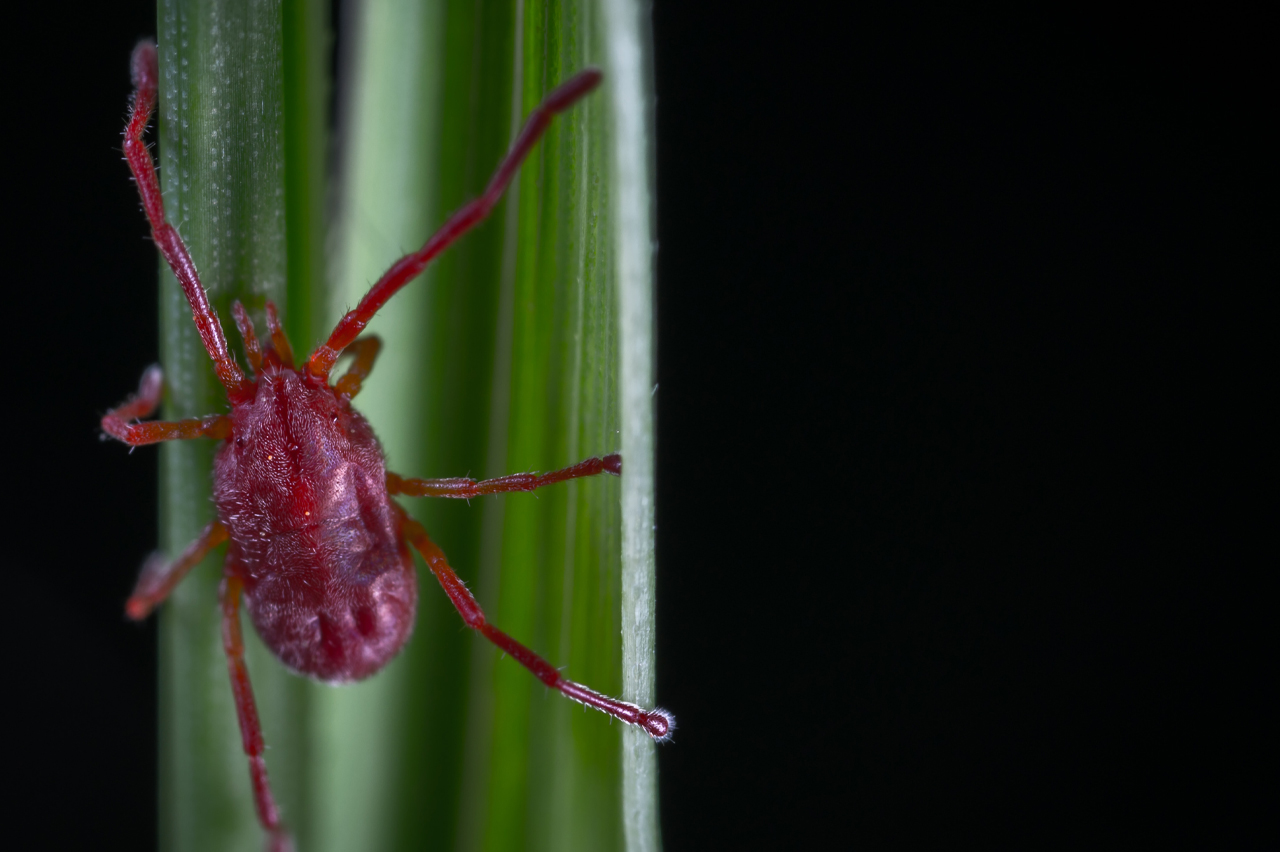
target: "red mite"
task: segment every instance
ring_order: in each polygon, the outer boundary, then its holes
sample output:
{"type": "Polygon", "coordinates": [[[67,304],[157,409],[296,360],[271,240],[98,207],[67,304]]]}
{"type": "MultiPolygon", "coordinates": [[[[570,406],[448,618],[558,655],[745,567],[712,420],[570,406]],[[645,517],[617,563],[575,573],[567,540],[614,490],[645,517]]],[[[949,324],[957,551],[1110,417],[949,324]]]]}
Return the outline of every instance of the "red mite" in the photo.
{"type": "Polygon", "coordinates": [[[410,547],[419,552],[465,622],[563,695],[642,728],[656,740],[666,741],[674,729],[674,718],[662,709],[647,710],[603,695],[563,678],[555,667],[487,621],[482,610],[423,528],[390,499],[391,494],[461,498],[534,489],[566,480],[622,471],[619,454],[590,459],[548,474],[517,474],[490,480],[403,478],[386,470],[382,450],[369,424],[350,404],[372,367],[381,343],[374,337],[357,338],[380,307],[435,257],[489,213],[548,124],[599,85],[601,72],[588,68],[555,89],[534,111],[482,195],[457,211],[421,249],[398,260],[339,323],[299,369],[272,302],[266,305],[270,342],[261,346],[246,310],[237,302],[232,308],[255,379],[247,378],[229,353],[227,342],[180,235],[167,223],[154,165],[142,138],[157,100],[156,45],[143,41],[132,54],[135,94],[123,145],[157,245],[183,288],[203,343],[228,394],[231,413],[174,422],[135,422],[153,413],[161,399],[162,375],[158,365],[146,370],[137,393],[101,419],[104,432],[132,446],[206,437],[222,441],[215,456],[213,492],[217,517],[174,562],[149,559],[125,608],[131,619],[144,619],[213,547],[228,541],[221,595],[223,641],[258,815],[274,850],[292,847],[268,784],[263,739],[246,666],[240,627],[241,598],[264,644],[290,669],[331,685],[360,680],[378,672],[403,647],[413,628],[418,592],[410,547]],[[332,386],[327,378],[340,355],[349,348],[355,362],[332,386]]]}

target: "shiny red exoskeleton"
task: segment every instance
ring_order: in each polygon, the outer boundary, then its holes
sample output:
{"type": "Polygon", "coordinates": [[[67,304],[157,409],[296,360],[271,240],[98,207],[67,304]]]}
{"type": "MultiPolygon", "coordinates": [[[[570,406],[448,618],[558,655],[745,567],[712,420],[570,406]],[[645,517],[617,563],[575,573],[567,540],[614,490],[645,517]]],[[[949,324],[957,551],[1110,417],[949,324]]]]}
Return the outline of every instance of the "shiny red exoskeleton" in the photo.
{"type": "Polygon", "coordinates": [[[663,709],[648,710],[602,695],[562,677],[555,667],[492,625],[425,530],[390,499],[392,494],[462,498],[533,489],[575,478],[622,471],[618,454],[590,459],[549,474],[517,474],[492,480],[403,478],[386,470],[380,445],[367,421],[350,406],[379,353],[378,338],[358,336],[379,308],[444,249],[488,214],[553,116],[568,109],[598,85],[601,73],[586,69],[559,86],[534,111],[482,195],[459,210],[417,251],[398,260],[299,368],[272,303],[265,305],[270,340],[261,345],[247,313],[238,302],[232,307],[254,378],[247,377],[229,353],[227,342],[181,237],[167,221],[154,165],[142,138],[157,101],[156,45],[144,41],[131,59],[135,96],[125,135],[124,153],[137,182],[155,242],[183,288],[200,335],[231,406],[230,414],[173,422],[137,422],[157,409],[163,385],[159,366],[146,370],[137,393],[101,419],[104,432],[132,446],[182,439],[209,438],[222,441],[215,458],[213,491],[217,518],[173,561],[149,559],[125,608],[132,619],[144,619],[212,548],[228,542],[221,595],[223,639],[259,819],[274,851],[291,847],[268,783],[263,739],[245,663],[239,615],[242,599],[264,643],[293,671],[333,684],[362,679],[380,670],[403,646],[412,631],[418,593],[410,548],[418,551],[466,623],[564,695],[643,729],[659,741],[670,738],[675,720],[663,709]],[[328,377],[339,356],[348,349],[354,357],[349,370],[332,385],[328,377]]]}

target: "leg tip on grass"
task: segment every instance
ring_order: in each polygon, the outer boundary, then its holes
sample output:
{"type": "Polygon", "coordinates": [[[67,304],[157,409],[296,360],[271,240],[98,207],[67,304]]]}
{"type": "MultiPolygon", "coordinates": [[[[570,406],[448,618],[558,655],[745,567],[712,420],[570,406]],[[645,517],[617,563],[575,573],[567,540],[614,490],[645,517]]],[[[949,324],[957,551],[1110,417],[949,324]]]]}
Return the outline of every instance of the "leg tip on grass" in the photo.
{"type": "Polygon", "coordinates": [[[655,742],[662,743],[670,741],[676,729],[676,721],[673,714],[661,708],[655,708],[654,710],[646,712],[640,723],[644,730],[651,735],[655,742]]]}

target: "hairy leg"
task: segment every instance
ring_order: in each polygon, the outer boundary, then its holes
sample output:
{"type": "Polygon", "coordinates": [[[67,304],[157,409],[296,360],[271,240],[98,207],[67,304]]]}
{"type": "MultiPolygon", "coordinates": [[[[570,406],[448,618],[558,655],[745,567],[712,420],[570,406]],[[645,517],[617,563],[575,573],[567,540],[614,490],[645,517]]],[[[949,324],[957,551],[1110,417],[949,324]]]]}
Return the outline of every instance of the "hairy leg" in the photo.
{"type": "Polygon", "coordinates": [[[349,400],[357,395],[361,390],[363,381],[370,373],[381,348],[380,338],[372,335],[367,335],[354,341],[345,351],[354,355],[354,361],[345,373],[334,386],[336,392],[349,400]]]}
{"type": "Polygon", "coordinates": [[[259,822],[269,834],[271,852],[291,852],[293,847],[291,839],[283,825],[270,788],[264,756],[265,747],[250,681],[244,658],[244,648],[240,625],[239,610],[243,585],[241,579],[228,571],[224,578],[220,593],[223,616],[222,625],[223,640],[242,739],[243,750],[248,757],[255,804],[259,822]]]}
{"type": "Polygon", "coordinates": [[[247,358],[256,375],[262,373],[262,356],[260,344],[256,335],[256,330],[246,310],[240,302],[237,300],[232,303],[232,309],[236,324],[244,343],[247,358]]]}
{"type": "Polygon", "coordinates": [[[638,706],[602,695],[582,685],[565,679],[559,671],[540,656],[489,623],[477,602],[449,565],[445,556],[419,523],[400,512],[403,535],[422,556],[468,627],[475,629],[529,670],[548,687],[556,689],[567,697],[603,712],[626,723],[638,725],[659,742],[669,740],[675,728],[674,716],[662,709],[646,710],[638,706]]]}
{"type": "Polygon", "coordinates": [[[142,620],[157,606],[163,602],[188,572],[204,558],[209,551],[228,539],[228,530],[216,519],[208,525],[177,559],[169,562],[159,553],[152,555],[143,566],[133,592],[126,604],[126,614],[133,620],[142,620]]]}
{"type": "Polygon", "coordinates": [[[621,457],[618,453],[598,458],[590,458],[569,467],[544,474],[522,473],[481,481],[465,478],[429,479],[403,478],[396,474],[387,472],[387,487],[389,493],[418,497],[442,497],[464,499],[485,495],[514,492],[529,492],[545,486],[574,479],[606,473],[621,475],[621,457]]]}
{"type": "Polygon", "coordinates": [[[265,306],[268,326],[273,346],[283,366],[294,370],[294,360],[291,345],[286,335],[275,305],[272,301],[267,301],[265,306]]]}
{"type": "Polygon", "coordinates": [[[101,426],[104,432],[132,446],[138,446],[172,440],[185,440],[205,437],[221,439],[227,437],[231,430],[231,419],[224,415],[214,415],[177,421],[154,421],[142,423],[130,422],[140,418],[150,416],[158,406],[163,386],[163,373],[157,364],[146,369],[140,382],[138,392],[102,417],[101,426]]]}
{"type": "Polygon", "coordinates": [[[341,352],[357,338],[377,311],[396,292],[421,273],[430,261],[483,220],[497,203],[522,163],[555,115],[567,110],[599,84],[602,75],[597,69],[587,69],[575,75],[552,91],[529,115],[524,127],[481,195],[456,211],[436,233],[418,250],[399,259],[371,288],[358,305],[341,319],[328,340],[311,353],[306,369],[313,375],[327,378],[341,352]]]}
{"type": "Polygon", "coordinates": [[[135,92],[131,113],[124,135],[124,154],[135,179],[152,232],[152,237],[180,284],[192,310],[193,318],[204,345],[214,364],[216,374],[232,399],[248,398],[253,387],[229,353],[226,340],[217,317],[210,305],[189,252],[177,231],[166,220],[163,200],[153,161],[142,137],[149,122],[157,101],[158,64],[155,44],[149,41],[138,43],[132,55],[132,74],[135,92]]]}

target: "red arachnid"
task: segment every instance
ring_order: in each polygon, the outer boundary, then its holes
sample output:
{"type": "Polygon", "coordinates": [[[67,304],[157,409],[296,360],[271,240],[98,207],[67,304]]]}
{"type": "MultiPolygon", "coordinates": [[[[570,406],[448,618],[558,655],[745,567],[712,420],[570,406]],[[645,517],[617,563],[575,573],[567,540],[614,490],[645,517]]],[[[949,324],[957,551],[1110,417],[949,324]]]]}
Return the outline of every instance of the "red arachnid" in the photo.
{"type": "Polygon", "coordinates": [[[213,547],[228,543],[221,594],[224,645],[258,816],[274,849],[290,846],[267,780],[263,739],[245,663],[240,623],[241,599],[265,645],[291,670],[333,685],[359,680],[378,672],[406,643],[414,623],[418,588],[410,548],[417,550],[465,622],[563,695],[645,730],[657,740],[669,739],[675,720],[663,709],[648,710],[602,695],[562,677],[555,667],[492,625],[424,528],[390,499],[392,494],[461,498],[533,489],[575,478],[622,471],[618,454],[590,459],[549,474],[517,474],[492,480],[403,478],[386,470],[382,450],[368,422],[350,406],[379,353],[378,338],[358,336],[381,306],[441,252],[487,216],[554,115],[567,110],[599,84],[601,73],[589,68],[558,87],[534,110],[482,195],[456,212],[419,250],[398,260],[298,368],[273,303],[266,304],[270,341],[261,345],[246,310],[237,302],[232,308],[255,378],[248,378],[231,356],[218,318],[211,308],[188,251],[177,231],[167,222],[156,172],[143,136],[157,101],[156,45],[144,41],[131,57],[135,93],[123,147],[156,242],[184,291],[202,341],[227,392],[231,413],[173,422],[136,422],[156,411],[163,387],[160,367],[147,369],[137,394],[101,418],[104,432],[132,446],[207,437],[221,442],[215,457],[213,493],[217,517],[175,561],[149,559],[126,606],[129,618],[144,619],[213,547]],[[333,385],[328,377],[339,356],[349,348],[355,361],[333,385]]]}

